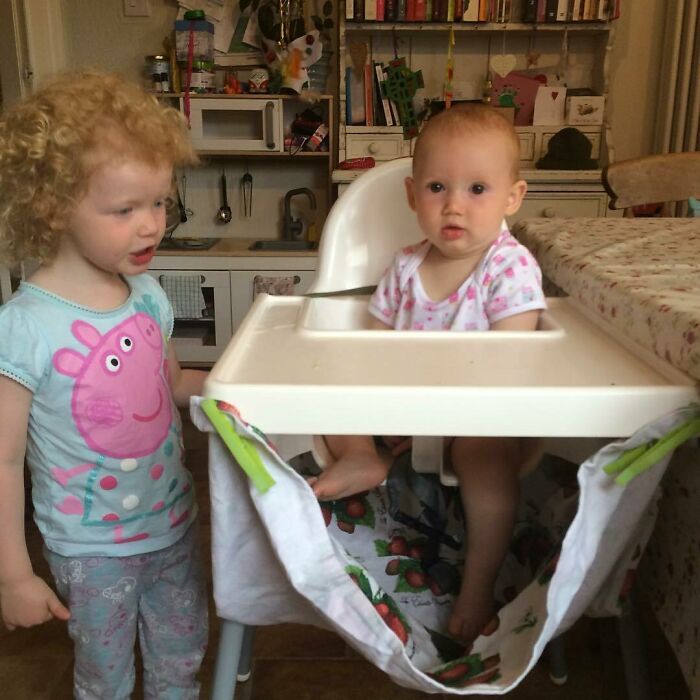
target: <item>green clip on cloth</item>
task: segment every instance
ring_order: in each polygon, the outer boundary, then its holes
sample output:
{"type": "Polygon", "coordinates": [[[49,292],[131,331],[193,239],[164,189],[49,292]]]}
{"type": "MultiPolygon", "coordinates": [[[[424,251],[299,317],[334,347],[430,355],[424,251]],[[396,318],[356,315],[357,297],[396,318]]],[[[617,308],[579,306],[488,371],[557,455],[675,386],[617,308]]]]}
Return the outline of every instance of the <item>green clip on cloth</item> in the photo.
{"type": "Polygon", "coordinates": [[[627,451],[618,458],[604,467],[604,471],[611,476],[616,475],[615,482],[620,485],[625,485],[635,477],[655,464],[668,453],[674,450],[683,443],[692,438],[700,436],[700,418],[693,418],[680,425],[662,438],[645,443],[627,451]]]}
{"type": "Polygon", "coordinates": [[[239,435],[225,413],[221,412],[213,399],[204,399],[201,403],[201,407],[224,442],[240,466],[260,492],[264,493],[276,483],[270,475],[266,469],[252,441],[239,435]]]}

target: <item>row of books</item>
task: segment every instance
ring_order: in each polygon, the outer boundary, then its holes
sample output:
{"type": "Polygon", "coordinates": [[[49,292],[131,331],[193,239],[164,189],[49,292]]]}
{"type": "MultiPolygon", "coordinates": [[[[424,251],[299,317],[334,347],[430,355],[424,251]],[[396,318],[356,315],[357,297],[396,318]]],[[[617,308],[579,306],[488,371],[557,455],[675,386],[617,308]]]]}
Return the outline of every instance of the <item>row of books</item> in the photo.
{"type": "Polygon", "coordinates": [[[522,19],[523,22],[568,22],[591,21],[606,21],[619,18],[621,0],[525,0],[522,19]]]}
{"type": "Polygon", "coordinates": [[[363,71],[358,73],[350,67],[346,68],[345,80],[346,106],[346,125],[381,126],[401,126],[398,109],[394,103],[386,97],[383,84],[386,78],[386,68],[382,62],[371,61],[365,64],[363,71]]]}
{"type": "Polygon", "coordinates": [[[619,17],[621,0],[346,0],[345,17],[347,21],[364,22],[378,21],[403,22],[540,22],[552,22],[605,21],[619,17]]]}

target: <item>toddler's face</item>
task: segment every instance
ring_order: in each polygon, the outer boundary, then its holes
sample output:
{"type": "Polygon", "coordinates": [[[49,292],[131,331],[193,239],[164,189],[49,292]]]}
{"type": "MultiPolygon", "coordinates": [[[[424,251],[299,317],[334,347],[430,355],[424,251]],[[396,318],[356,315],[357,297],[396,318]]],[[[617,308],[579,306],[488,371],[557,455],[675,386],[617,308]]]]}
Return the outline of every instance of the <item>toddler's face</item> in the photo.
{"type": "Polygon", "coordinates": [[[409,204],[415,212],[424,235],[443,256],[451,259],[481,257],[499,235],[503,218],[518,211],[526,189],[524,181],[513,182],[512,169],[513,151],[505,137],[496,131],[458,137],[432,133],[422,145],[422,154],[414,169],[413,177],[405,180],[409,204]]]}
{"type": "Polygon", "coordinates": [[[169,164],[155,167],[136,160],[124,160],[103,165],[91,175],[87,193],[78,205],[66,234],[61,241],[61,252],[77,261],[110,273],[134,275],[146,271],[164,234],[166,214],[166,202],[171,190],[172,168],[169,164]]]}

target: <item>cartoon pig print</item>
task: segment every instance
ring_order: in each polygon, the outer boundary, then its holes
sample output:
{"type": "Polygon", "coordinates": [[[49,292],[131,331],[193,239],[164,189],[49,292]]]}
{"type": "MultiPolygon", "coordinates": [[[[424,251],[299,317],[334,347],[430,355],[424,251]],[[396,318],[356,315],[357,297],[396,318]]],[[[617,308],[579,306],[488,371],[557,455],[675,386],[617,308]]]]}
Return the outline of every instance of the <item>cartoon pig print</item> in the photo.
{"type": "Polygon", "coordinates": [[[158,514],[168,508],[172,527],[184,521],[188,513],[174,514],[173,506],[190,488],[190,483],[178,484],[176,479],[170,479],[163,464],[153,464],[147,459],[138,459],[152,455],[167,439],[172,419],[171,401],[165,376],[167,369],[163,360],[163,342],[159,327],[148,314],[140,311],[104,334],[85,321],[75,321],[70,328],[74,337],[89,350],[86,356],[71,348],[62,348],[53,355],[53,366],[59,373],[75,378],[71,401],[71,411],[78,433],[96,454],[95,462],[64,468],[55,467],[52,471],[53,478],[65,487],[73,479],[89,471],[83,501],[71,494],[56,506],[64,514],[81,516],[84,525],[114,525],[116,543],[148,538],[148,532],[139,532],[128,538],[123,536],[123,524],[158,514]],[[118,459],[116,467],[104,467],[106,458],[118,459]],[[148,477],[144,478],[143,470],[148,470],[148,477]]]}
{"type": "Polygon", "coordinates": [[[158,326],[150,316],[144,313],[136,313],[104,335],[91,325],[82,321],[75,321],[71,327],[73,335],[90,350],[87,357],[68,347],[55,352],[53,363],[56,370],[75,379],[71,404],[72,414],[78,431],[90,448],[108,457],[120,458],[145,456],[154,452],[167,436],[172,417],[168,386],[162,372],[163,341],[158,326]]]}

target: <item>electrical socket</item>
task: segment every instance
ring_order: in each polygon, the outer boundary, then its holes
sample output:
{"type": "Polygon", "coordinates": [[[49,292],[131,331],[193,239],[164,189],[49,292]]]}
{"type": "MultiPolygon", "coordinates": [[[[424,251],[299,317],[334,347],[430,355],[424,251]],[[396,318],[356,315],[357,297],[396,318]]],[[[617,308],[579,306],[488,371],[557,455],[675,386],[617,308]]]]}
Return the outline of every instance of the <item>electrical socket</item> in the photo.
{"type": "Polygon", "coordinates": [[[123,13],[125,17],[151,17],[151,12],[149,4],[149,0],[123,0],[123,13]]]}

